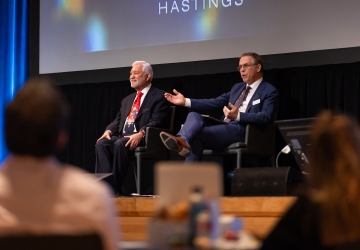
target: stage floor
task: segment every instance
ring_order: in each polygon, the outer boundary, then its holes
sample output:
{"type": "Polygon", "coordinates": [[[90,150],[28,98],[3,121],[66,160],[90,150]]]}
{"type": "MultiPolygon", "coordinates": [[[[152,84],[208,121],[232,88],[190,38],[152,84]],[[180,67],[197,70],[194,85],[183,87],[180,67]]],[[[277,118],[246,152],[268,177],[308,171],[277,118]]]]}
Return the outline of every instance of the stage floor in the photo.
{"type": "MultiPolygon", "coordinates": [[[[243,218],[244,229],[253,233],[262,239],[267,235],[291,204],[295,201],[296,197],[222,197],[220,200],[221,210],[222,214],[237,216],[243,218]]],[[[121,239],[127,241],[143,241],[147,240],[147,225],[150,218],[154,214],[156,205],[156,198],[132,197],[120,197],[115,199],[119,226],[121,230],[121,239]]]]}

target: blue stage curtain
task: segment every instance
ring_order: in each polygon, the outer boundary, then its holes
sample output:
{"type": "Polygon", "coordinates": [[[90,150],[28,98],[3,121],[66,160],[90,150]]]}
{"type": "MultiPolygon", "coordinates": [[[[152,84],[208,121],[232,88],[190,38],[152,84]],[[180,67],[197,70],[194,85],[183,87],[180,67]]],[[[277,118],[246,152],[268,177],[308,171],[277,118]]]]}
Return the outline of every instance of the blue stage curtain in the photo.
{"type": "Polygon", "coordinates": [[[0,162],[7,156],[7,150],[4,139],[4,110],[8,102],[12,100],[16,92],[23,84],[28,75],[28,0],[1,0],[0,5],[0,135],[0,162]]]}

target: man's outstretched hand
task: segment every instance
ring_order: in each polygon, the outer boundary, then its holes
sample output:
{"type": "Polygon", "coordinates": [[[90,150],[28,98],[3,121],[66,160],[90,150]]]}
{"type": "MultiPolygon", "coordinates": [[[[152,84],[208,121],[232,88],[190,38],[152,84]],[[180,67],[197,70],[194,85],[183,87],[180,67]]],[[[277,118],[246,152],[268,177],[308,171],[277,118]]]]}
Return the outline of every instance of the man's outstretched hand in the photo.
{"type": "Polygon", "coordinates": [[[174,105],[179,105],[184,106],[185,104],[185,97],[179,92],[175,89],[173,91],[175,95],[173,95],[169,93],[166,92],[164,95],[165,98],[171,103],[176,104],[174,105]]]}

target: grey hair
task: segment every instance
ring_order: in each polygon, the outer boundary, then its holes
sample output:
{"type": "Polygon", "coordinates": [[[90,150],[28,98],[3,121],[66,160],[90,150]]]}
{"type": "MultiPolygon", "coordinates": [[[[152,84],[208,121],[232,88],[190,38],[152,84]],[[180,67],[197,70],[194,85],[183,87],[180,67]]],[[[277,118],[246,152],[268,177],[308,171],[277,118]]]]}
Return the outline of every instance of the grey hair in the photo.
{"type": "Polygon", "coordinates": [[[148,62],[144,61],[135,61],[132,65],[132,66],[141,64],[143,66],[142,69],[144,73],[150,74],[150,82],[152,81],[153,77],[153,70],[151,66],[148,62]]]}

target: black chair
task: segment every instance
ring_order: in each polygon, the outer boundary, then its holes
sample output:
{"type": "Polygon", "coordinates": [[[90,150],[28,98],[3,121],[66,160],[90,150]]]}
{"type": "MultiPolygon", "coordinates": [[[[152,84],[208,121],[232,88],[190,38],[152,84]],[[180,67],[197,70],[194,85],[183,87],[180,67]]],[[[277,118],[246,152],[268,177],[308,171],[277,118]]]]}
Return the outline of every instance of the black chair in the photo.
{"type": "Polygon", "coordinates": [[[142,159],[167,160],[170,158],[170,153],[168,149],[164,145],[159,136],[160,132],[164,131],[172,134],[173,133],[175,114],[175,106],[170,106],[169,114],[167,118],[169,122],[169,126],[168,129],[149,127],[146,128],[145,142],[145,146],[138,147],[134,150],[136,161],[136,171],[135,175],[136,187],[137,193],[140,194],[141,186],[141,173],[142,159]]]}
{"type": "Polygon", "coordinates": [[[275,122],[265,127],[258,127],[254,125],[247,125],[245,135],[245,142],[237,142],[230,145],[226,148],[222,150],[212,150],[206,149],[203,151],[203,155],[220,156],[225,156],[235,154],[237,158],[236,161],[236,168],[241,168],[242,156],[245,155],[251,155],[264,158],[269,158],[273,166],[273,162],[275,139],[275,122]]]}
{"type": "Polygon", "coordinates": [[[101,238],[97,234],[81,235],[35,235],[28,234],[24,235],[18,235],[4,236],[0,237],[0,249],[3,250],[85,250],[101,250],[105,249],[102,244],[101,238]]]}

